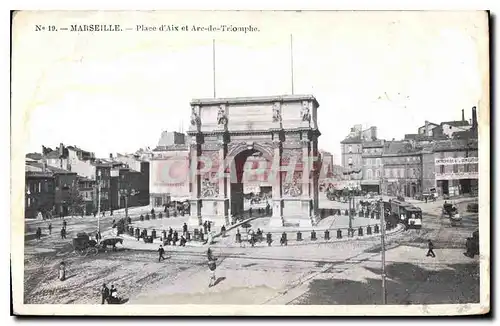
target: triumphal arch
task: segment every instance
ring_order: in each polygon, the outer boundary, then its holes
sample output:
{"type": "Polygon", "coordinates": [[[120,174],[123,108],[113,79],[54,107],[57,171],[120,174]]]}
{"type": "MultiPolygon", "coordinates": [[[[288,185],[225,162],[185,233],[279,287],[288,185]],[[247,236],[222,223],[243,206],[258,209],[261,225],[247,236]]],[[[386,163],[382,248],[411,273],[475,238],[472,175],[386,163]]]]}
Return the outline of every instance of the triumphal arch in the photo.
{"type": "Polygon", "coordinates": [[[301,226],[311,226],[316,223],[318,208],[318,180],[319,176],[318,147],[318,138],[320,134],[317,124],[317,109],[319,105],[316,99],[309,95],[286,95],[286,96],[198,99],[191,102],[191,116],[188,134],[190,143],[190,158],[191,206],[189,224],[193,226],[199,225],[205,220],[214,221],[218,227],[229,224],[231,217],[242,211],[243,201],[242,167],[249,156],[257,154],[265,158],[269,164],[268,177],[272,186],[272,214],[270,226],[296,225],[301,226]]]}

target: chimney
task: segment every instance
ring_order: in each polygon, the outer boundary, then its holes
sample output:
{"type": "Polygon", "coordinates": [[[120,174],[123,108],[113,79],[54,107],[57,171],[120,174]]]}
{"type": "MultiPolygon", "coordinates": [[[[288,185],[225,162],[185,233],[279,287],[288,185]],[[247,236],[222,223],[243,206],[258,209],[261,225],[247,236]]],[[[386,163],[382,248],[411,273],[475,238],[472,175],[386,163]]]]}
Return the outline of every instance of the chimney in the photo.
{"type": "Polygon", "coordinates": [[[110,152],[109,157],[112,161],[113,157],[113,154],[111,153],[110,152]]]}
{"type": "Polygon", "coordinates": [[[63,143],[60,143],[59,148],[59,155],[61,158],[64,154],[64,147],[63,143]]]}
{"type": "Polygon", "coordinates": [[[473,130],[477,130],[477,115],[476,108],[475,105],[472,109],[472,128],[473,130]]]}
{"type": "Polygon", "coordinates": [[[462,121],[465,121],[465,118],[464,109],[462,109],[462,121]]]}
{"type": "Polygon", "coordinates": [[[427,119],[425,122],[425,136],[428,136],[429,134],[429,122],[427,119]]]}

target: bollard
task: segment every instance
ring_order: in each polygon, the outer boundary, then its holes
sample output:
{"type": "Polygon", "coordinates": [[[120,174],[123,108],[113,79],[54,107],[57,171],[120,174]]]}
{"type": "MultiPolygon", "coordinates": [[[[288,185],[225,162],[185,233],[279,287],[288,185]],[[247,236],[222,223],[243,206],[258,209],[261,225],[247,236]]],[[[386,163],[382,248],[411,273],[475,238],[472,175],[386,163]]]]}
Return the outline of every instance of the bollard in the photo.
{"type": "Polygon", "coordinates": [[[299,230],[297,233],[297,241],[302,241],[302,234],[299,230]]]}
{"type": "Polygon", "coordinates": [[[347,216],[349,215],[348,209],[347,211],[346,209],[344,215],[347,216]]]}
{"type": "Polygon", "coordinates": [[[379,233],[379,226],[377,225],[375,225],[374,229],[374,233],[377,234],[379,233]]]}
{"type": "Polygon", "coordinates": [[[150,220],[150,218],[149,214],[146,214],[145,220],[148,221],[146,220],[150,220]]]}
{"type": "Polygon", "coordinates": [[[147,229],[143,229],[144,238],[145,237],[147,236],[147,229]]]}
{"type": "Polygon", "coordinates": [[[371,213],[371,219],[374,219],[375,217],[375,213],[373,210],[371,213]]]}
{"type": "Polygon", "coordinates": [[[313,241],[317,240],[316,233],[314,230],[311,232],[311,240],[313,241]]]}
{"type": "Polygon", "coordinates": [[[163,216],[162,212],[159,212],[158,217],[160,219],[164,218],[163,217],[163,216]]]}
{"type": "Polygon", "coordinates": [[[153,239],[156,239],[156,231],[157,230],[153,229],[151,235],[153,239]]]}
{"type": "Polygon", "coordinates": [[[156,219],[156,215],[157,214],[153,213],[152,212],[151,217],[152,220],[156,219]]]}
{"type": "Polygon", "coordinates": [[[144,221],[144,217],[141,213],[140,217],[140,221],[144,221]]]}
{"type": "Polygon", "coordinates": [[[241,235],[242,234],[238,233],[236,235],[236,241],[237,243],[241,243],[241,235]]]}
{"type": "Polygon", "coordinates": [[[162,232],[162,238],[164,241],[167,237],[166,232],[164,229],[162,232]]]}
{"type": "Polygon", "coordinates": [[[330,240],[330,234],[328,230],[325,230],[324,235],[324,239],[326,240],[330,240]]]}
{"type": "Polygon", "coordinates": [[[190,241],[191,239],[191,237],[190,232],[186,232],[186,241],[190,241]]]}
{"type": "Polygon", "coordinates": [[[138,228],[136,228],[135,231],[135,236],[138,237],[139,237],[140,233],[140,229],[138,228]]]}
{"type": "Polygon", "coordinates": [[[363,231],[362,227],[359,227],[358,232],[358,236],[363,236],[363,231]]]}
{"type": "Polygon", "coordinates": [[[341,230],[337,230],[337,238],[340,239],[342,238],[342,231],[341,230]]]}

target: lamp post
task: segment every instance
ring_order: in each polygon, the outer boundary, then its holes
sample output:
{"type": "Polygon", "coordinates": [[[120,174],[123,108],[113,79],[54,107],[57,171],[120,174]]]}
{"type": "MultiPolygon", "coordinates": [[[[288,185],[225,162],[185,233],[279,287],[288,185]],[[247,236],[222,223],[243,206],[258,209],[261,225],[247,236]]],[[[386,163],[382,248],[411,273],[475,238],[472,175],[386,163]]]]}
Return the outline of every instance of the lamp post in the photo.
{"type": "Polygon", "coordinates": [[[130,196],[134,196],[138,194],[139,192],[134,189],[131,189],[130,184],[128,184],[125,180],[125,175],[122,175],[122,180],[124,180],[125,187],[119,190],[121,197],[123,197],[125,201],[125,218],[128,218],[128,201],[130,196]]]}
{"type": "Polygon", "coordinates": [[[98,171],[97,190],[98,209],[97,213],[98,223],[98,231],[100,234],[100,218],[101,200],[101,170],[98,171]]]}
{"type": "Polygon", "coordinates": [[[382,199],[379,200],[380,210],[381,234],[381,259],[382,267],[381,265],[382,291],[382,304],[386,305],[386,285],[385,264],[385,220],[384,205],[382,199]]]}

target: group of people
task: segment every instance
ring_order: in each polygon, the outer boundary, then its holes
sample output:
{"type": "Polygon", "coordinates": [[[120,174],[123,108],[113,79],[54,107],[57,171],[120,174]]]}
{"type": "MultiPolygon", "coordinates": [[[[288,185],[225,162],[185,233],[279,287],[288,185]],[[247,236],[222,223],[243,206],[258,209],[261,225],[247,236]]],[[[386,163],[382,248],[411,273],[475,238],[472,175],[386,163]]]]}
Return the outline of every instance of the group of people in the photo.
{"type": "Polygon", "coordinates": [[[104,282],[101,288],[101,292],[102,304],[108,303],[109,304],[115,304],[120,303],[120,300],[117,293],[117,289],[112,285],[111,284],[111,288],[108,288],[106,284],[104,282]]]}
{"type": "Polygon", "coordinates": [[[183,234],[181,234],[180,239],[177,230],[174,231],[170,226],[167,236],[166,234],[165,236],[165,232],[164,230],[163,237],[163,243],[166,245],[173,245],[175,246],[179,241],[179,246],[185,246],[186,242],[187,242],[186,238],[187,230],[187,226],[184,222],[183,230],[183,234]]]}
{"type": "MultiPolygon", "coordinates": [[[[66,232],[67,225],[67,221],[65,220],[64,219],[63,224],[60,233],[61,239],[66,239],[67,231],[66,232]]],[[[41,227],[37,227],[35,234],[37,241],[40,240],[41,240],[42,233],[42,229],[41,227]]],[[[50,222],[47,228],[49,235],[53,234],[52,233],[52,225],[50,222]]]]}

